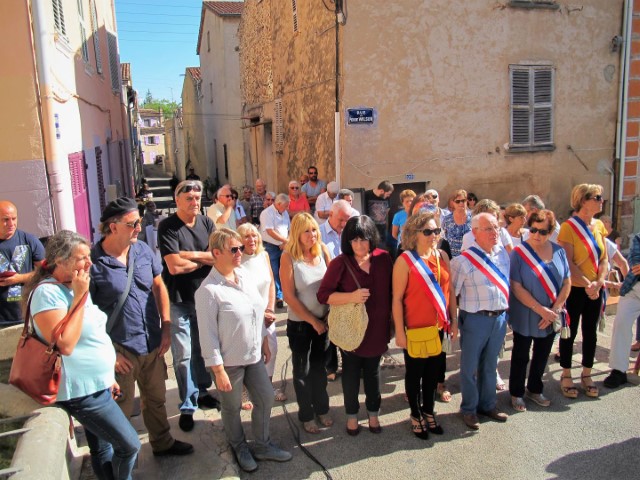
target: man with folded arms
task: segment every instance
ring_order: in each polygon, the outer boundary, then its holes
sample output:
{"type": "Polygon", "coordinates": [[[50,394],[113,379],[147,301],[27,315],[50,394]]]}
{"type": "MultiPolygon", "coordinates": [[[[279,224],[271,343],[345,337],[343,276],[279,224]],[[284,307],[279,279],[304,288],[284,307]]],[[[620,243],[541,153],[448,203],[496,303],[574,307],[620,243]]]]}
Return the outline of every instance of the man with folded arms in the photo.
{"type": "Polygon", "coordinates": [[[497,359],[506,334],[506,311],[508,307],[509,281],[509,257],[505,249],[498,243],[499,227],[496,217],[487,213],[482,213],[472,218],[472,230],[475,237],[474,245],[451,261],[451,272],[456,295],[459,295],[459,330],[461,334],[461,366],[460,370],[462,399],[461,411],[465,424],[474,431],[479,429],[478,413],[497,421],[505,422],[508,416],[496,408],[497,398],[495,386],[497,359]]]}

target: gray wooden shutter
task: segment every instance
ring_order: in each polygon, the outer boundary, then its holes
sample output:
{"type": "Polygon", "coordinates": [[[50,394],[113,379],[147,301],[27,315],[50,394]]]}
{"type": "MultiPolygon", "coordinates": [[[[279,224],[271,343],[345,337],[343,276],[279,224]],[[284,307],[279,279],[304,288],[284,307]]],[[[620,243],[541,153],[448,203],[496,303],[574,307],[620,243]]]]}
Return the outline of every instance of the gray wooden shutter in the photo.
{"type": "Polygon", "coordinates": [[[535,66],[514,65],[510,67],[511,87],[511,146],[516,147],[530,147],[547,146],[553,144],[553,68],[546,66],[535,66]]]}
{"type": "Polygon", "coordinates": [[[118,56],[117,37],[112,33],[107,31],[108,46],[109,54],[110,74],[111,78],[112,90],[115,92],[120,90],[120,66],[118,56]]]}
{"type": "Polygon", "coordinates": [[[62,1],[63,0],[53,0],[52,4],[53,8],[54,26],[56,31],[65,36],[66,36],[66,31],[62,1]]]}
{"type": "Polygon", "coordinates": [[[283,126],[282,107],[282,99],[277,99],[274,101],[275,119],[275,148],[276,152],[281,153],[283,152],[284,144],[283,126]]]}

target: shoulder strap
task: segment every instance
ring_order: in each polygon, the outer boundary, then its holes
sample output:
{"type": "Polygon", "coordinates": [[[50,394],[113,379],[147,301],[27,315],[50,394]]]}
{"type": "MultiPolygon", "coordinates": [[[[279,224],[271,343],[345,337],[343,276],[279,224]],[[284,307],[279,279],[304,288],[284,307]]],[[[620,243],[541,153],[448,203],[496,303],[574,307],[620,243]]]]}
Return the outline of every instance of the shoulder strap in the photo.
{"type": "Polygon", "coordinates": [[[127,283],[125,288],[120,297],[116,306],[112,312],[109,316],[106,326],[106,331],[108,335],[113,328],[118,317],[129,294],[131,286],[135,262],[135,255],[132,255],[133,246],[131,246],[129,250],[128,256],[127,277],[127,283]]]}
{"type": "Polygon", "coordinates": [[[347,269],[349,271],[353,278],[356,284],[358,289],[362,288],[361,287],[350,265],[349,266],[349,261],[347,257],[345,255],[345,262],[344,262],[347,269]]]}

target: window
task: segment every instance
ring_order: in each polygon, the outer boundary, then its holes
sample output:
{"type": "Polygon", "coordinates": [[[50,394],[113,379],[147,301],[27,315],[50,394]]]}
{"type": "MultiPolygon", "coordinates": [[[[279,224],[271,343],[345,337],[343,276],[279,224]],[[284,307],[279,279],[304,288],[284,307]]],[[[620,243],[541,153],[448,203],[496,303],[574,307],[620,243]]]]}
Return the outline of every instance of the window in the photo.
{"type": "Polygon", "coordinates": [[[97,11],[96,7],[95,0],[90,0],[91,21],[92,33],[94,47],[96,66],[96,71],[101,75],[103,71],[98,32],[97,11]]]}
{"type": "Polygon", "coordinates": [[[282,153],[284,146],[283,124],[282,111],[282,99],[276,99],[274,103],[275,117],[275,148],[277,153],[282,153]]]}
{"type": "Polygon", "coordinates": [[[53,0],[52,3],[53,8],[54,26],[56,32],[66,37],[66,30],[63,9],[62,0],[53,0]]]}
{"type": "Polygon", "coordinates": [[[210,83],[210,103],[213,103],[213,85],[214,84],[210,83]]]}
{"type": "Polygon", "coordinates": [[[296,33],[298,32],[298,17],[297,6],[297,2],[296,0],[292,0],[292,8],[293,28],[293,32],[296,33]]]}
{"type": "Polygon", "coordinates": [[[83,0],[77,0],[79,22],[81,42],[81,51],[84,62],[89,62],[89,52],[87,42],[87,30],[84,15],[84,11],[83,0]]]}
{"type": "Polygon", "coordinates": [[[107,34],[110,71],[112,91],[116,92],[120,91],[120,65],[118,57],[118,50],[117,37],[112,33],[107,31],[107,34]]]}
{"type": "Polygon", "coordinates": [[[207,51],[210,52],[210,33],[211,32],[207,31],[207,51]]]}
{"type": "Polygon", "coordinates": [[[560,7],[555,0],[511,0],[509,3],[509,7],[515,8],[542,9],[547,9],[558,10],[560,7]]]}
{"type": "Polygon", "coordinates": [[[149,145],[156,145],[160,142],[158,142],[158,137],[156,136],[147,136],[146,139],[146,144],[149,145]]]}
{"type": "Polygon", "coordinates": [[[144,119],[143,122],[144,127],[151,127],[151,120],[149,119],[144,119]]]}
{"type": "Polygon", "coordinates": [[[553,91],[554,71],[553,67],[546,65],[510,65],[511,98],[511,125],[510,150],[521,151],[553,150],[555,147],[553,143],[553,91]]]}

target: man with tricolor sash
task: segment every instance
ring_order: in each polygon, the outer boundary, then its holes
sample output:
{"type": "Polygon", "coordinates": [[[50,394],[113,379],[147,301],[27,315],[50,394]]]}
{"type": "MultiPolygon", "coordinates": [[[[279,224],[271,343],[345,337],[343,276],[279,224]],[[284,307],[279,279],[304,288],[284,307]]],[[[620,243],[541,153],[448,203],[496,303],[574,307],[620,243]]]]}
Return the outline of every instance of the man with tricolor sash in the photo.
{"type": "Polygon", "coordinates": [[[505,337],[507,320],[506,315],[509,297],[509,255],[498,242],[499,226],[496,217],[487,213],[481,213],[472,218],[472,229],[475,239],[474,245],[451,261],[452,276],[455,292],[459,297],[459,330],[461,337],[461,366],[460,370],[462,399],[461,411],[465,424],[474,431],[479,429],[478,413],[497,421],[505,422],[508,416],[496,408],[497,397],[495,388],[497,359],[505,337]]]}

